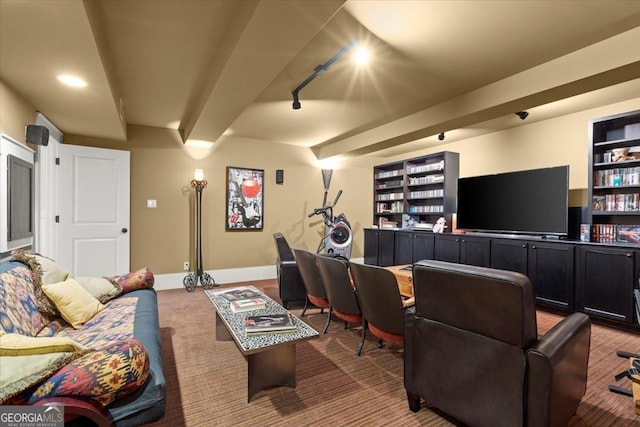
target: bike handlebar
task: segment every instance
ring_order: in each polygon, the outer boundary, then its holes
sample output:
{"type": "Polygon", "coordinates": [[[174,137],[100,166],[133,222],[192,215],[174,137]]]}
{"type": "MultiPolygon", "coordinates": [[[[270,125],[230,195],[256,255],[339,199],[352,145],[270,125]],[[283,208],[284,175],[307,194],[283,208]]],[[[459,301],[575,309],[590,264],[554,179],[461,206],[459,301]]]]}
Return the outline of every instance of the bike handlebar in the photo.
{"type": "Polygon", "coordinates": [[[335,206],[337,203],[342,193],[342,190],[339,190],[334,201],[332,206],[335,206]]]}
{"type": "MultiPolygon", "coordinates": [[[[312,212],[308,214],[308,217],[311,217],[315,215],[325,214],[325,213],[330,210],[334,208],[342,194],[342,190],[339,190],[333,203],[331,206],[324,206],[320,208],[315,208],[312,212]]],[[[325,191],[323,202],[323,206],[324,205],[326,204],[327,192],[325,191]]]]}
{"type": "Polygon", "coordinates": [[[331,209],[333,208],[330,206],[327,207],[319,208],[314,209],[314,211],[308,214],[308,217],[313,217],[311,216],[322,214],[331,209]]]}

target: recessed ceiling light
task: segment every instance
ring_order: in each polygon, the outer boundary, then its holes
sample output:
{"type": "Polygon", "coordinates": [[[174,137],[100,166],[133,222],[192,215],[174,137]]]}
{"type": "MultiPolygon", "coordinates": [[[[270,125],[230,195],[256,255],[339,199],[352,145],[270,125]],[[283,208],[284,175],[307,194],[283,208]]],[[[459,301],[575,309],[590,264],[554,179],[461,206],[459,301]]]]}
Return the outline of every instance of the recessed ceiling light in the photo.
{"type": "Polygon", "coordinates": [[[198,148],[203,148],[207,149],[213,147],[214,143],[210,141],[193,139],[189,139],[185,142],[185,146],[189,147],[198,148]]]}
{"type": "Polygon", "coordinates": [[[370,58],[370,54],[368,50],[364,47],[359,47],[354,53],[353,58],[354,56],[354,61],[359,65],[364,65],[368,63],[370,58]]]}
{"type": "Polygon", "coordinates": [[[88,86],[87,82],[82,79],[78,77],[66,74],[61,74],[63,75],[58,75],[57,78],[60,82],[68,86],[79,88],[82,88],[88,86]]]}

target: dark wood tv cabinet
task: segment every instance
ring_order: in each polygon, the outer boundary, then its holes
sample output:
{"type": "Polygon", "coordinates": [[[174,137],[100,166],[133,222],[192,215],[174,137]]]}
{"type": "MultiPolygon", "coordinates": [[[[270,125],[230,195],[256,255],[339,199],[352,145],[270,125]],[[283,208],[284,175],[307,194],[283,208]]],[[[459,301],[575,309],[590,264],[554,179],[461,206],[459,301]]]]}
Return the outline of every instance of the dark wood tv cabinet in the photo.
{"type": "Polygon", "coordinates": [[[364,263],[384,266],[414,263],[422,259],[431,259],[496,268],[520,272],[528,276],[532,283],[537,304],[541,307],[568,313],[576,311],[584,312],[594,319],[640,332],[634,308],[634,289],[638,289],[638,280],[640,276],[640,246],[622,243],[597,243],[514,235],[437,233],[404,229],[392,230],[370,228],[364,230],[364,263]]]}

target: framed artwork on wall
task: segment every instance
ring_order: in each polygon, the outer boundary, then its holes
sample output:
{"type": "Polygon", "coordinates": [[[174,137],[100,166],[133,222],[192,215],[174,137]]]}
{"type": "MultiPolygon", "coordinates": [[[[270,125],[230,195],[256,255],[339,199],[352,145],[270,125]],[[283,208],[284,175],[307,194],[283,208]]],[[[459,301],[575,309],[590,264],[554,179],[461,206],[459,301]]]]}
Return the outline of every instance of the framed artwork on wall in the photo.
{"type": "Polygon", "coordinates": [[[263,230],[264,195],[263,191],[264,175],[264,170],[233,167],[227,167],[226,204],[226,230],[263,230]]]}

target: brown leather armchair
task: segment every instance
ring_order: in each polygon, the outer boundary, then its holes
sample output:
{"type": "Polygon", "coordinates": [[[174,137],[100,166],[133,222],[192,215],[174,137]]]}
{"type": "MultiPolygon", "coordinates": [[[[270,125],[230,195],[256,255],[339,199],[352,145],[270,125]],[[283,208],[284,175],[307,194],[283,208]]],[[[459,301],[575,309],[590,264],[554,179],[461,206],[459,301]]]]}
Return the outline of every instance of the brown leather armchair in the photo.
{"type": "Polygon", "coordinates": [[[422,261],[414,265],[413,276],[416,309],[405,313],[405,360],[404,379],[410,410],[418,412],[421,399],[470,426],[566,426],[585,393],[592,324],[584,313],[572,313],[541,337],[537,335],[535,304],[531,284],[526,276],[514,272],[436,261],[422,261]]]}
{"type": "Polygon", "coordinates": [[[286,239],[282,233],[277,232],[273,234],[277,253],[276,266],[279,289],[279,296],[284,307],[288,308],[290,302],[302,303],[306,301],[306,292],[298,266],[296,262],[292,251],[286,239]]]}

